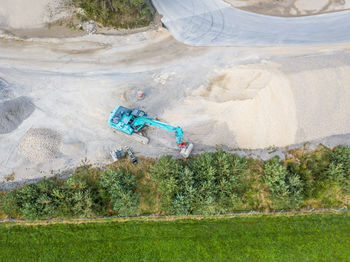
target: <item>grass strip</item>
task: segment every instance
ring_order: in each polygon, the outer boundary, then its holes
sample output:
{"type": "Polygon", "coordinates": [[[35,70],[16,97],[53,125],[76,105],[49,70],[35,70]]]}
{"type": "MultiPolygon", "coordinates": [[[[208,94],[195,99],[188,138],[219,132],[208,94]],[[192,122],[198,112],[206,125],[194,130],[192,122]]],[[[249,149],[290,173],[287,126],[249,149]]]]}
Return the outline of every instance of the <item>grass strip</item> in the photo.
{"type": "Polygon", "coordinates": [[[348,261],[350,254],[350,218],[348,214],[324,214],[322,215],[294,216],[263,216],[216,219],[163,221],[136,221],[74,224],[57,224],[46,226],[30,226],[7,224],[0,224],[0,261],[168,261],[334,261],[348,261]]]}

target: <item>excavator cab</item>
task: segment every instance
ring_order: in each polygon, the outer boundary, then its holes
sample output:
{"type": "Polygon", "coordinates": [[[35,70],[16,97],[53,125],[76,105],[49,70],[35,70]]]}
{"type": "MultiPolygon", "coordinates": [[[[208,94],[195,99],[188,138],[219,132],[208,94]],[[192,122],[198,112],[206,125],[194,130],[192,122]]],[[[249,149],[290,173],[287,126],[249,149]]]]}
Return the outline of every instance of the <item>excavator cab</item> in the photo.
{"type": "Polygon", "coordinates": [[[143,111],[135,108],[135,109],[132,110],[131,115],[135,117],[140,117],[147,116],[147,114],[143,111]]]}

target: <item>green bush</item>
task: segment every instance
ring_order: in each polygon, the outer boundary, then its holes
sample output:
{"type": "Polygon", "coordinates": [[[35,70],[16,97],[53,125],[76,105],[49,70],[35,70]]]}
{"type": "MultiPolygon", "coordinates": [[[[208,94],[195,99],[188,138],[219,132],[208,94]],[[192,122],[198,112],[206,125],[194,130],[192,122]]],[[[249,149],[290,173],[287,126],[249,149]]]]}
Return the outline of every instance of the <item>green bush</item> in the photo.
{"type": "Polygon", "coordinates": [[[325,188],[328,179],[327,170],[330,163],[330,154],[331,150],[323,146],[319,146],[316,150],[312,151],[307,151],[300,156],[297,160],[297,162],[287,162],[287,168],[290,173],[293,173],[298,175],[302,182],[303,186],[302,194],[305,199],[316,197],[325,188]]]}
{"type": "Polygon", "coordinates": [[[126,159],[102,168],[94,168],[86,164],[77,168],[68,179],[50,178],[6,192],[0,192],[0,216],[30,219],[37,219],[59,217],[80,217],[103,216],[116,214],[122,216],[159,213],[183,215],[192,214],[211,214],[232,212],[240,210],[294,208],[307,207],[311,208],[328,207],[349,207],[350,179],[350,148],[340,146],[333,149],[320,147],[313,151],[298,149],[282,162],[276,157],[265,162],[251,158],[244,158],[220,150],[213,153],[206,153],[186,159],[174,159],[170,156],[162,157],[157,161],[149,159],[140,159],[138,165],[131,165],[126,159]]]}
{"type": "Polygon", "coordinates": [[[160,201],[160,205],[161,211],[167,212],[172,203],[179,191],[179,181],[183,171],[183,166],[181,162],[173,159],[169,156],[161,157],[157,163],[150,168],[150,173],[153,180],[157,182],[158,191],[161,196],[160,201]]]}
{"type": "Polygon", "coordinates": [[[350,193],[350,147],[339,146],[334,148],[330,155],[330,163],[326,173],[330,179],[337,182],[337,183],[345,192],[350,193]]]}
{"type": "Polygon", "coordinates": [[[20,217],[20,209],[18,205],[17,204],[16,196],[17,194],[17,190],[11,190],[13,191],[6,192],[2,192],[0,195],[0,210],[1,210],[3,214],[7,215],[8,217],[15,218],[20,217]]]}
{"type": "Polygon", "coordinates": [[[275,157],[265,163],[264,170],[264,182],[268,187],[271,193],[273,203],[274,203],[277,208],[285,208],[296,207],[301,200],[302,183],[298,175],[289,173],[286,167],[284,167],[278,157],[275,157]]]}
{"type": "Polygon", "coordinates": [[[19,209],[20,213],[24,218],[29,219],[48,218],[57,216],[57,211],[60,204],[60,199],[56,197],[55,192],[59,190],[58,186],[54,182],[44,179],[38,183],[34,184],[29,184],[18,190],[14,198],[14,200],[19,209]]]}
{"type": "Polygon", "coordinates": [[[60,207],[62,213],[66,215],[70,215],[76,217],[82,217],[80,216],[87,217],[93,214],[92,204],[93,206],[93,200],[91,191],[88,185],[84,179],[78,175],[74,175],[66,180],[61,189],[57,189],[53,192],[56,197],[60,199],[60,203],[62,203],[60,207]]]}
{"type": "Polygon", "coordinates": [[[104,171],[99,168],[94,168],[89,165],[84,164],[76,169],[70,179],[62,181],[58,180],[57,181],[64,192],[64,194],[68,194],[68,199],[72,199],[67,203],[66,207],[68,210],[64,211],[63,209],[62,213],[70,213],[74,210],[74,214],[82,213],[84,217],[89,214],[94,215],[106,215],[106,208],[105,204],[102,199],[100,193],[100,187],[99,183],[101,175],[104,171]],[[81,197],[84,203],[81,207],[80,211],[78,211],[79,207],[75,200],[81,197]]]}
{"type": "Polygon", "coordinates": [[[197,212],[200,213],[228,212],[238,208],[241,203],[241,199],[246,189],[244,187],[244,180],[248,170],[247,161],[237,155],[231,154],[220,150],[214,153],[205,153],[196,158],[191,159],[188,164],[194,174],[195,179],[196,193],[198,200],[198,205],[197,212]]]}
{"type": "Polygon", "coordinates": [[[136,176],[132,174],[123,169],[121,169],[116,172],[112,170],[108,170],[107,172],[103,173],[101,177],[100,184],[102,190],[100,190],[101,194],[106,202],[110,202],[112,207],[113,211],[116,211],[118,215],[123,216],[128,216],[138,214],[138,207],[140,200],[139,194],[136,192],[137,186],[136,176]]]}
{"type": "Polygon", "coordinates": [[[135,192],[138,186],[134,175],[129,173],[122,169],[116,172],[110,170],[100,175],[101,170],[84,165],[84,166],[77,168],[72,176],[64,180],[54,179],[45,179],[35,184],[26,185],[21,188],[7,192],[2,196],[0,196],[0,208],[8,217],[22,217],[26,219],[37,219],[57,217],[88,217],[96,215],[107,215],[107,208],[110,203],[113,211],[122,216],[138,214],[139,194],[135,192]]]}
{"type": "Polygon", "coordinates": [[[152,14],[147,5],[145,0],[73,0],[73,3],[78,7],[83,8],[86,18],[79,13],[78,18],[82,20],[88,20],[92,19],[106,26],[112,26],[118,28],[132,28],[136,27],[145,26],[151,22],[152,18],[152,14]]]}
{"type": "Polygon", "coordinates": [[[59,185],[57,181],[45,179],[39,182],[39,183],[26,185],[19,189],[8,192],[6,194],[2,199],[2,209],[8,216],[13,217],[20,216],[29,219],[36,219],[58,217],[62,216],[71,217],[86,217],[92,215],[92,205],[93,201],[91,196],[91,192],[87,185],[77,176],[72,176],[63,183],[63,185],[59,185]]]}
{"type": "Polygon", "coordinates": [[[241,202],[241,198],[245,191],[243,181],[248,169],[246,160],[239,157],[223,151],[218,151],[215,153],[205,153],[186,162],[175,160],[170,157],[163,157],[151,168],[150,172],[152,177],[157,183],[160,196],[161,210],[164,212],[169,212],[173,214],[208,214],[224,212],[228,212],[238,208],[241,202]]]}

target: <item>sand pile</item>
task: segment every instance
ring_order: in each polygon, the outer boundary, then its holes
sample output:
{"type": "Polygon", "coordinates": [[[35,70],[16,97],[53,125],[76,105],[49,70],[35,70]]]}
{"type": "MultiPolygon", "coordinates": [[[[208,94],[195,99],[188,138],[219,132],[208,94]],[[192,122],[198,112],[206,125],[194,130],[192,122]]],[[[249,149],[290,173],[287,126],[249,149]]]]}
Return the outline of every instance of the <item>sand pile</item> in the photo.
{"type": "Polygon", "coordinates": [[[295,141],[295,136],[297,128],[296,112],[293,95],[290,88],[289,82],[284,75],[274,68],[268,70],[261,65],[251,65],[247,66],[241,66],[221,71],[212,79],[208,85],[199,87],[188,96],[183,103],[165,112],[162,118],[170,121],[183,127],[188,138],[196,142],[201,142],[212,146],[223,144],[231,147],[248,148],[265,148],[271,146],[283,146],[291,144],[295,141]]]}
{"type": "Polygon", "coordinates": [[[58,19],[66,16],[63,6],[65,1],[63,0],[37,0],[33,1],[27,0],[0,0],[0,27],[21,29],[30,28],[41,27],[46,23],[51,22],[58,19]]]}
{"type": "Polygon", "coordinates": [[[59,134],[55,131],[50,129],[44,128],[33,128],[26,132],[26,133],[22,138],[18,146],[18,150],[24,157],[32,162],[48,162],[54,160],[57,156],[60,150],[61,138],[59,134]]]}
{"type": "Polygon", "coordinates": [[[0,103],[0,134],[3,134],[11,132],[17,128],[22,122],[32,114],[35,108],[34,104],[31,101],[28,97],[23,96],[14,99],[8,100],[4,100],[6,101],[0,103]]]}

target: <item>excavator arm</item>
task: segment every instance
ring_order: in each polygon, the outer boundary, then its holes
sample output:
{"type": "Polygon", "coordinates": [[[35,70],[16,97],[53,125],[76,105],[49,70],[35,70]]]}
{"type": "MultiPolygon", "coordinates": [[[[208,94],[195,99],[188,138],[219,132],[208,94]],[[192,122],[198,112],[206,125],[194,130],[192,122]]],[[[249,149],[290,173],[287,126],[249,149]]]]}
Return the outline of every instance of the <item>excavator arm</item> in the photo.
{"type": "Polygon", "coordinates": [[[172,126],[167,123],[159,121],[155,119],[146,116],[142,116],[134,119],[133,123],[132,121],[132,126],[138,131],[145,125],[150,125],[175,133],[176,141],[178,146],[182,147],[185,146],[183,142],[183,131],[181,127],[176,127],[172,126]]]}

